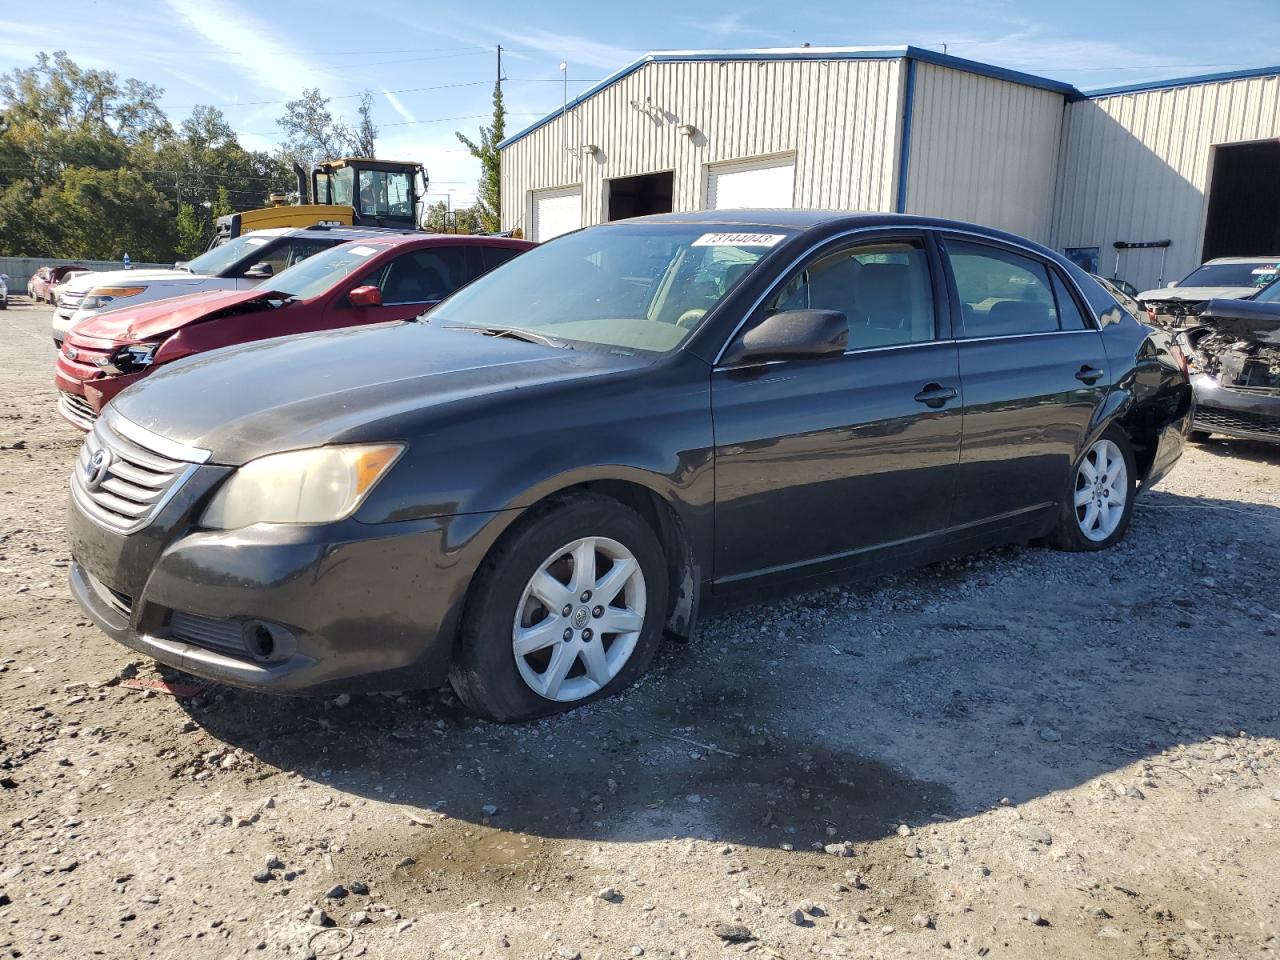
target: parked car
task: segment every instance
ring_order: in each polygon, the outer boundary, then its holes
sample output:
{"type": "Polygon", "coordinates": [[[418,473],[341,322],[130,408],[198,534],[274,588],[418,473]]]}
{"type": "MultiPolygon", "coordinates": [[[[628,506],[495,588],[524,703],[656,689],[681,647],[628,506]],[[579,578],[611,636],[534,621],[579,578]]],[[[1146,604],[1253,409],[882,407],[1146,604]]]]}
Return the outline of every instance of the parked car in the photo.
{"type": "Polygon", "coordinates": [[[56,306],[60,301],[61,295],[72,281],[88,275],[94,271],[84,269],[74,269],[66,272],[58,282],[53,285],[52,292],[52,298],[51,302],[56,306]]]}
{"type": "Polygon", "coordinates": [[[671,214],[590,227],[539,246],[453,295],[419,322],[379,324],[243,345],[171,364],[115,398],[85,442],[72,477],[71,584],[78,601],[107,634],[155,659],[209,679],[285,693],[433,686],[448,677],[469,708],[502,721],[543,715],[617,692],[642,674],[664,632],[690,636],[698,612],[832,576],[869,575],[1038,536],[1065,550],[1104,550],[1125,536],[1136,491],[1158,481],[1179,458],[1190,419],[1191,386],[1169,334],[1140,325],[1082,270],[1048,249],[1006,233],[955,222],[880,214],[748,210],[671,214]]]}
{"type": "Polygon", "coordinates": [[[78,323],[68,334],[58,356],[55,375],[59,411],[74,425],[88,431],[104,406],[117,393],[174,360],[225,346],[285,335],[414,317],[464,284],[533,245],[525,240],[390,232],[335,246],[287,269],[255,289],[205,292],[111,312],[78,323]]]}
{"type": "Polygon", "coordinates": [[[306,228],[267,229],[247,234],[219,246],[174,269],[136,269],[90,273],[68,283],[62,290],[53,319],[53,340],[60,347],[69,327],[96,315],[187,294],[211,290],[241,290],[253,288],[263,281],[316,253],[348,240],[404,232],[367,228],[313,226],[306,228]]]}
{"type": "Polygon", "coordinates": [[[8,286],[9,278],[7,274],[0,274],[0,310],[7,310],[8,304],[8,286]]]}
{"type": "Polygon", "coordinates": [[[57,303],[53,291],[55,286],[63,281],[70,272],[77,271],[87,272],[83,267],[73,264],[39,267],[27,282],[27,294],[35,302],[57,303]]]}
{"type": "Polygon", "coordinates": [[[1273,283],[1250,299],[1211,300],[1195,317],[1199,325],[1180,335],[1190,365],[1195,401],[1192,441],[1206,442],[1213,434],[1280,443],[1280,283],[1273,283]]]}
{"type": "Polygon", "coordinates": [[[1194,314],[1199,306],[1212,299],[1236,298],[1247,297],[1276,280],[1280,273],[1280,256],[1219,258],[1208,261],[1184,278],[1165,287],[1142,292],[1137,298],[1146,310],[1152,322],[1168,328],[1179,328],[1186,325],[1189,314],[1194,314]]]}

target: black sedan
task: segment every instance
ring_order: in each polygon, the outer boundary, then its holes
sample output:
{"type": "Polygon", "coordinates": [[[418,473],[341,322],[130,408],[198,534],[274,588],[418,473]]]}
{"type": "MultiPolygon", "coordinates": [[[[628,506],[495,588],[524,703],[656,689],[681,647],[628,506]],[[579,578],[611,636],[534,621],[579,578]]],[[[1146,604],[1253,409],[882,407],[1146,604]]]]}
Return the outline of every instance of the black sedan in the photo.
{"type": "Polygon", "coordinates": [[[833,577],[871,575],[1007,542],[1042,538],[1062,550],[1102,550],[1124,537],[1137,488],[1155,483],[1180,457],[1192,402],[1184,360],[1165,335],[1140,324],[1086,274],[1057,254],[1011,235],[962,223],[885,215],[745,211],[665,215],[585,229],[539,247],[466,287],[422,319],[244,344],[175,363],[118,396],[88,437],[71,480],[72,587],[81,604],[112,638],[198,676],[268,691],[308,693],[437,685],[447,677],[472,709],[499,720],[534,717],[619,691],[643,673],[664,633],[691,636],[700,611],[833,577]]]}

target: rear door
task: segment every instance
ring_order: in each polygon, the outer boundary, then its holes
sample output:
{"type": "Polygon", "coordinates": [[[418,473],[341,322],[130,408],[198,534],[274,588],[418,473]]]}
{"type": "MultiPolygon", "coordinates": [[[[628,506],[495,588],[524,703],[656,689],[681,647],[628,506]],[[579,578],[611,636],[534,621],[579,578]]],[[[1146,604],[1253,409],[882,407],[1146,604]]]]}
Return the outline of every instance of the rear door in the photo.
{"type": "Polygon", "coordinates": [[[947,526],[960,443],[960,388],[955,343],[951,340],[940,268],[930,244],[921,233],[907,231],[833,241],[797,266],[735,336],[735,340],[771,312],[807,308],[840,310],[850,319],[848,351],[839,357],[714,369],[711,379],[715,441],[715,579],[722,590],[762,574],[803,576],[856,565],[882,547],[906,547],[947,526]]]}
{"type": "Polygon", "coordinates": [[[954,523],[960,525],[986,521],[1017,523],[1053,506],[1065,493],[1070,472],[1111,381],[1103,343],[1084,306],[1054,263],[1024,248],[960,235],[946,235],[942,244],[954,303],[960,376],[964,385],[963,425],[964,443],[957,474],[954,523]]]}

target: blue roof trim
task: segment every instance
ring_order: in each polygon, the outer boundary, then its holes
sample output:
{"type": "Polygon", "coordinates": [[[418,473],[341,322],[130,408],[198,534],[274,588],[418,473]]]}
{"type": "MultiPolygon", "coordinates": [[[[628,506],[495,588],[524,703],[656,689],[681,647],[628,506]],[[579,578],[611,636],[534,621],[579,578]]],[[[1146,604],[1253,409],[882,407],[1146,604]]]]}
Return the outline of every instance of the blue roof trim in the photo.
{"type": "Polygon", "coordinates": [[[572,109],[598,93],[651,63],[674,62],[826,61],[841,60],[887,60],[912,59],[1060,93],[1071,99],[1082,99],[1082,94],[1072,85],[1053,80],[908,45],[881,47],[810,47],[736,50],[694,50],[653,52],[633,62],[569,100],[566,106],[554,111],[501,141],[497,146],[502,149],[522,139],[561,115],[567,109],[572,109]]]}
{"type": "Polygon", "coordinates": [[[1201,84],[1275,75],[1280,75],[1280,66],[1271,66],[1164,80],[1140,83],[1093,90],[1084,92],[1085,98],[1092,99],[1123,94],[1149,91],[1201,84]]]}

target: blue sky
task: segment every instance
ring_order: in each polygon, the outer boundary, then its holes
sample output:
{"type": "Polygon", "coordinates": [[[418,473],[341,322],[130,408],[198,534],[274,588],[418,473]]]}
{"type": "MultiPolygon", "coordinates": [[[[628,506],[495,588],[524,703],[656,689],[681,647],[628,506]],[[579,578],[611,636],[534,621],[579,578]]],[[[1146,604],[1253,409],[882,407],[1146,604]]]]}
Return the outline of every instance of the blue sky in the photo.
{"type": "Polygon", "coordinates": [[[54,17],[16,16],[12,4],[0,17],[0,69],[31,65],[36,51],[63,48],[78,62],[156,83],[166,90],[162,103],[177,122],[196,104],[219,105],[248,146],[267,149],[279,139],[275,123],[285,101],[310,85],[335,98],[333,108],[350,111],[360,90],[372,89],[383,157],[423,161],[431,174],[433,198],[464,204],[473,200],[478,167],[454,139],[454,130],[474,131],[486,118],[495,70],[494,46],[502,43],[511,132],[561,103],[560,61],[568,61],[571,95],[653,49],[914,44],[1070,82],[1084,88],[1273,64],[1280,59],[1280,23],[1272,0],[1241,0],[1219,3],[1076,0],[1072,3],[847,0],[843,3],[747,2],[732,6],[676,0],[533,3],[486,0],[473,4],[375,0],[352,4],[331,0],[252,2],[248,0],[59,0],[54,17]]]}

